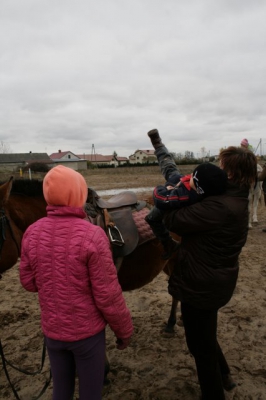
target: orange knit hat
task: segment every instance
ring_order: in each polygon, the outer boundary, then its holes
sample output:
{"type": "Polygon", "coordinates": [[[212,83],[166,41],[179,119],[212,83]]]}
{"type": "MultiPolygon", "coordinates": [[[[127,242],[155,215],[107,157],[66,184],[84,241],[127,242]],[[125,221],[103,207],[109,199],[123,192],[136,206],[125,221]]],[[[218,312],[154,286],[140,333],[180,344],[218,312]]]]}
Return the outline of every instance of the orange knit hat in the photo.
{"type": "Polygon", "coordinates": [[[85,180],[81,174],[71,169],[61,165],[58,165],[49,171],[44,178],[43,183],[43,193],[46,201],[48,205],[70,206],[75,207],[83,207],[86,201],[87,197],[87,185],[85,180]]]}

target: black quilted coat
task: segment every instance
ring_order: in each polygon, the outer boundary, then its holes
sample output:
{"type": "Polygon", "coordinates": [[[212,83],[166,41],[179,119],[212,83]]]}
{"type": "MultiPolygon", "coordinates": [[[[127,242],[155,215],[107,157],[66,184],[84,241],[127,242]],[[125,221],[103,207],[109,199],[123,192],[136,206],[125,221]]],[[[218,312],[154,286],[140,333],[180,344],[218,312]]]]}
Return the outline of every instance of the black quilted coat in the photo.
{"type": "Polygon", "coordinates": [[[176,211],[172,211],[165,214],[164,222],[169,230],[176,233],[182,237],[182,241],[178,256],[178,261],[169,280],[169,292],[174,298],[190,304],[195,307],[203,309],[217,309],[223,306],[230,300],[236,285],[239,268],[238,258],[242,248],[246,242],[248,230],[248,189],[240,189],[232,185],[229,180],[227,192],[223,195],[207,197],[200,202],[176,211]]]}

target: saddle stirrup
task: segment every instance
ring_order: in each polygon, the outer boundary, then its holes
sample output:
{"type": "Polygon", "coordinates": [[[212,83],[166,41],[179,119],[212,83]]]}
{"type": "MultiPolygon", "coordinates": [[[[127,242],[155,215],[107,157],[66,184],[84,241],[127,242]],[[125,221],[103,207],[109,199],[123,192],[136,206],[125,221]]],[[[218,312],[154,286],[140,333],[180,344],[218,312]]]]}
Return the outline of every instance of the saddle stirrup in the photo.
{"type": "Polygon", "coordinates": [[[108,229],[108,231],[111,243],[115,245],[122,246],[124,245],[124,240],[120,231],[117,226],[110,226],[109,224],[108,229]]]}
{"type": "Polygon", "coordinates": [[[122,246],[124,245],[124,240],[120,231],[116,225],[115,224],[112,218],[107,209],[104,209],[103,211],[104,215],[105,223],[108,231],[110,242],[115,245],[122,246]]]}

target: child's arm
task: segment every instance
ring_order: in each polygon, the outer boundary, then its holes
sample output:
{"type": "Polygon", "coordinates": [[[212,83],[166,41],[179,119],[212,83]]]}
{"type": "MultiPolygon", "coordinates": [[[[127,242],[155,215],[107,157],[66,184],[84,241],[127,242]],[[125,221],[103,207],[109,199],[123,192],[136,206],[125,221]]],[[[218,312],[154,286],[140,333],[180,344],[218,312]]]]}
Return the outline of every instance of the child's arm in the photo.
{"type": "Polygon", "coordinates": [[[33,267],[30,261],[28,251],[28,244],[30,240],[30,235],[28,235],[28,231],[27,230],[23,237],[22,242],[21,254],[21,258],[19,266],[20,281],[23,287],[28,291],[33,292],[37,292],[38,290],[35,277],[35,272],[33,267]]]}
{"type": "Polygon", "coordinates": [[[181,182],[179,182],[175,185],[170,185],[172,184],[166,185],[166,189],[170,191],[178,187],[179,185],[180,187],[181,182]]]}
{"type": "Polygon", "coordinates": [[[172,190],[168,190],[167,187],[160,185],[154,188],[153,195],[154,205],[161,210],[168,211],[181,208],[182,207],[191,204],[191,191],[187,190],[184,186],[181,185],[173,188],[172,190]]]}

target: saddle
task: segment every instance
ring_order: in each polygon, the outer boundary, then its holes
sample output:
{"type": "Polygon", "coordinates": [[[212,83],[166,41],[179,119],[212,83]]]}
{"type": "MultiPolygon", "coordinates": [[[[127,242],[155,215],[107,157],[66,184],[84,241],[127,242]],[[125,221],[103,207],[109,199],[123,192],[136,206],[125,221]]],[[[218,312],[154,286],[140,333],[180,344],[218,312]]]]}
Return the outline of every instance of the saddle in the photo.
{"type": "Polygon", "coordinates": [[[135,192],[131,191],[124,191],[119,194],[115,195],[108,200],[104,200],[99,197],[97,198],[96,199],[97,206],[102,209],[112,209],[119,208],[127,206],[134,206],[137,210],[143,208],[146,204],[146,202],[142,202],[137,200],[137,197],[135,192]]]}
{"type": "Polygon", "coordinates": [[[139,232],[135,222],[136,218],[133,218],[133,213],[136,213],[145,208],[147,204],[146,201],[138,201],[136,194],[132,191],[124,191],[112,197],[108,200],[104,200],[92,189],[88,187],[88,195],[85,209],[88,219],[94,224],[103,228],[109,239],[111,246],[114,260],[117,266],[116,260],[121,259],[131,253],[136,248],[139,243],[139,232]]]}

